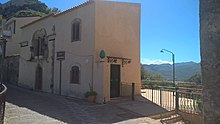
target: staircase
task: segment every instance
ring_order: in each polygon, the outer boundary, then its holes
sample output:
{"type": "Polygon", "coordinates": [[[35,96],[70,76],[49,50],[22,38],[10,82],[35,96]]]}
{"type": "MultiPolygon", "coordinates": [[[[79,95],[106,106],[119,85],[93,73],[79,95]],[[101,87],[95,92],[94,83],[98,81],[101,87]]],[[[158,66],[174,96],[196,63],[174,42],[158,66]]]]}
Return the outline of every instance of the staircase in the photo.
{"type": "Polygon", "coordinates": [[[190,124],[190,122],[186,120],[179,114],[174,110],[172,111],[170,111],[162,113],[156,115],[148,116],[151,118],[156,120],[160,120],[162,124],[190,124]]]}

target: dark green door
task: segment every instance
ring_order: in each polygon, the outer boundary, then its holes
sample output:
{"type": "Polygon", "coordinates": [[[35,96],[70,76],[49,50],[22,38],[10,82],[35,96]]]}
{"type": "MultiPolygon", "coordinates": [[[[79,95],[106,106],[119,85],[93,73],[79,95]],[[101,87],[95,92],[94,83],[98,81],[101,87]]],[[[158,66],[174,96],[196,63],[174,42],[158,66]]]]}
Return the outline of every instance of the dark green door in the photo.
{"type": "Polygon", "coordinates": [[[112,64],[110,68],[110,97],[112,98],[121,96],[120,95],[120,65],[114,65],[112,64]]]}

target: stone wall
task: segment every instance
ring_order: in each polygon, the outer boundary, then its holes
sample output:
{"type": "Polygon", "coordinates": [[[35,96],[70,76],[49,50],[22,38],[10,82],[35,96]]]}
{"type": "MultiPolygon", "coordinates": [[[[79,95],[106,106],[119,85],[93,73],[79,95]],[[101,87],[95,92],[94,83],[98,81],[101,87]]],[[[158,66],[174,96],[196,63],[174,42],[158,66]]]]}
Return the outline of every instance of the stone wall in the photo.
{"type": "Polygon", "coordinates": [[[220,0],[200,0],[200,33],[201,51],[201,55],[202,77],[202,81],[204,86],[203,93],[203,102],[204,106],[203,110],[204,116],[203,121],[204,119],[204,124],[220,124],[220,106],[219,108],[220,102],[220,0]]]}
{"type": "Polygon", "coordinates": [[[3,81],[9,83],[17,84],[18,80],[19,72],[18,74],[19,70],[19,56],[17,55],[18,56],[14,56],[6,57],[4,60],[4,68],[3,68],[4,70],[3,73],[4,71],[3,76],[3,81]]]}

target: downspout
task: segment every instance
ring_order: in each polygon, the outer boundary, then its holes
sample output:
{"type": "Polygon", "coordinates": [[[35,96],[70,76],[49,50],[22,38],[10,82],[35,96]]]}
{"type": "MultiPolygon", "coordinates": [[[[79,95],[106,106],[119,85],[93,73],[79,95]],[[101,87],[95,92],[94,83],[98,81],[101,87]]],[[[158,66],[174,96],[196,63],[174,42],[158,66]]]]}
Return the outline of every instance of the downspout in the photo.
{"type": "Polygon", "coordinates": [[[92,85],[91,89],[93,92],[93,84],[94,86],[93,82],[95,81],[93,81],[94,77],[93,79],[94,73],[93,75],[94,71],[94,66],[93,68],[94,64],[94,55],[92,55],[92,80],[91,85],[92,85]]]}
{"type": "Polygon", "coordinates": [[[51,61],[52,59],[51,66],[51,82],[50,87],[52,95],[54,92],[54,72],[55,68],[54,70],[55,60],[55,39],[56,35],[55,30],[55,25],[53,25],[52,31],[54,32],[50,35],[48,35],[48,37],[52,37],[52,38],[48,40],[51,42],[52,42],[52,50],[51,61]]]}
{"type": "Polygon", "coordinates": [[[93,88],[94,86],[93,87],[94,83],[94,65],[95,61],[94,63],[95,60],[94,55],[95,57],[95,51],[96,37],[96,3],[94,2],[93,1],[94,5],[94,31],[95,29],[94,34],[95,32],[94,37],[94,50],[93,48],[94,52],[93,50],[92,61],[92,90],[93,92],[93,88]]]}
{"type": "Polygon", "coordinates": [[[52,59],[51,68],[52,66],[51,71],[51,85],[50,86],[52,94],[54,93],[54,68],[55,54],[55,39],[53,39],[52,42],[52,52],[51,61],[52,59]]]}

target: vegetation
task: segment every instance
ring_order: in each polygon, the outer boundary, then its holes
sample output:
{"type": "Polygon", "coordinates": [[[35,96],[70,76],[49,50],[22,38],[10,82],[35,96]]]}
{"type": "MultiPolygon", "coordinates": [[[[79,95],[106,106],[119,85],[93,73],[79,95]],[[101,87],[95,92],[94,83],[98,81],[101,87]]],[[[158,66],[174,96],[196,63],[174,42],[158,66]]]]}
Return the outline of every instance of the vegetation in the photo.
{"type": "Polygon", "coordinates": [[[151,80],[164,81],[164,80],[163,76],[159,73],[150,74],[147,69],[146,70],[142,64],[141,65],[141,80],[151,80]]]}
{"type": "Polygon", "coordinates": [[[169,86],[172,84],[169,82],[165,82],[165,81],[161,74],[159,73],[150,74],[147,69],[146,70],[142,64],[141,65],[141,73],[142,87],[145,88],[147,87],[145,86],[149,86],[151,88],[156,88],[158,86],[169,86]]]}
{"type": "Polygon", "coordinates": [[[85,97],[88,98],[90,96],[97,96],[97,93],[94,91],[88,91],[85,93],[85,97]]]}
{"type": "Polygon", "coordinates": [[[148,72],[141,63],[141,80],[147,79],[149,77],[149,73],[148,72]]]}
{"type": "Polygon", "coordinates": [[[16,15],[15,13],[16,17],[24,17],[37,15],[42,17],[47,15],[48,14],[42,13],[38,11],[30,10],[31,9],[27,10],[21,10],[17,12],[16,11],[16,15]]]}
{"type": "MultiPolygon", "coordinates": [[[[144,69],[144,65],[141,65],[141,76],[142,84],[142,88],[158,88],[158,86],[164,86],[173,87],[174,85],[172,81],[168,81],[164,79],[162,75],[159,73],[150,74],[148,70],[145,67],[144,69]]],[[[194,75],[187,80],[181,82],[177,81],[176,82],[176,86],[179,87],[196,88],[200,88],[200,89],[202,88],[201,83],[201,76],[200,74],[196,74],[194,75]]]]}
{"type": "Polygon", "coordinates": [[[14,16],[19,16],[17,17],[22,16],[45,16],[51,13],[56,13],[61,11],[57,8],[50,8],[46,5],[37,0],[28,0],[24,1],[27,2],[22,4],[24,5],[18,6],[12,4],[13,1],[12,0],[4,4],[0,4],[0,15],[3,15],[6,19],[10,18],[14,16]]]}
{"type": "MultiPolygon", "coordinates": [[[[175,68],[176,76],[176,80],[179,81],[184,81],[188,79],[194,75],[196,74],[200,74],[201,72],[201,70],[200,63],[188,62],[184,62],[186,63],[177,63],[175,64],[176,70],[175,68]]],[[[143,65],[144,68],[147,69],[150,74],[159,73],[160,73],[165,80],[172,80],[172,65],[170,64],[162,64],[160,65],[143,65]]]]}
{"type": "Polygon", "coordinates": [[[195,82],[195,83],[200,85],[201,84],[202,84],[201,78],[201,74],[196,74],[194,75],[185,81],[190,82],[195,82]]]}

